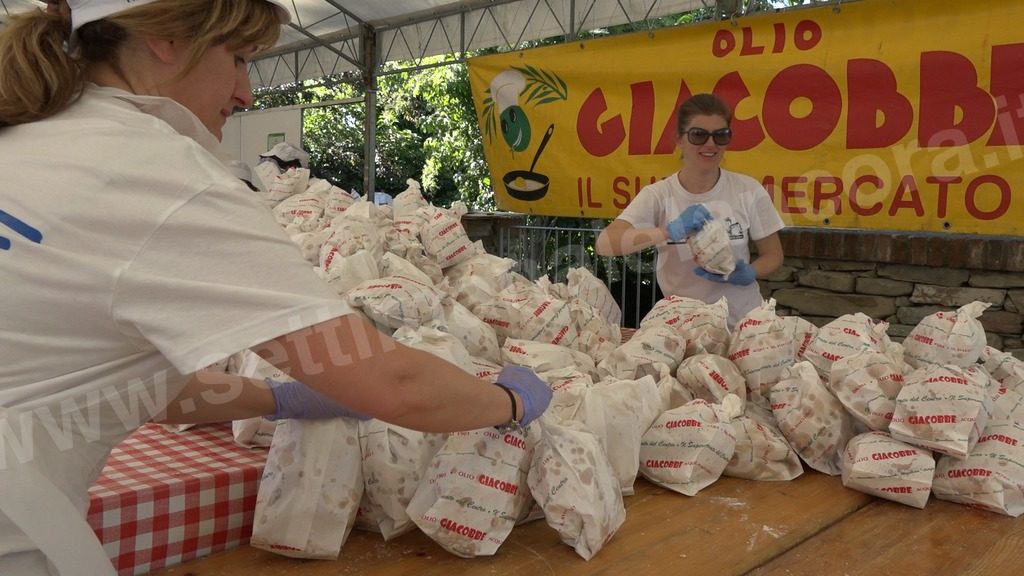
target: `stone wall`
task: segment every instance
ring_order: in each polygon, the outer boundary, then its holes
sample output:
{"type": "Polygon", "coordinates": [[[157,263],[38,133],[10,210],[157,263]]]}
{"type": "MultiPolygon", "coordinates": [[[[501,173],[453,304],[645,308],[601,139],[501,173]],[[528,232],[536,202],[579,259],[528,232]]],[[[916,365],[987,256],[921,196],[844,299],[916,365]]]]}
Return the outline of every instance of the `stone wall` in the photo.
{"type": "Polygon", "coordinates": [[[980,318],[992,346],[1024,358],[1024,238],[1015,238],[802,229],[788,229],[780,234],[786,256],[784,266],[760,283],[763,296],[775,298],[779,313],[800,315],[820,326],[846,313],[862,312],[875,319],[889,322],[889,336],[900,341],[924,317],[941,310],[953,310],[972,301],[982,301],[991,305],[980,318]]]}

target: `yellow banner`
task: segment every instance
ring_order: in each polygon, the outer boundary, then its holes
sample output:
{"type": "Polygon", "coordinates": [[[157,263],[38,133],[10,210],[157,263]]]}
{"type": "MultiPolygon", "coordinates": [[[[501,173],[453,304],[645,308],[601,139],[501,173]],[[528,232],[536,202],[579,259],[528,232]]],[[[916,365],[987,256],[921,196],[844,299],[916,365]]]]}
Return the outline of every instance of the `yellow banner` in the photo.
{"type": "Polygon", "coordinates": [[[474,58],[469,61],[470,78],[498,205],[507,211],[548,215],[614,218],[646,184],[670,175],[681,167],[674,123],[678,105],[693,93],[714,92],[734,107],[733,136],[723,167],[753,176],[765,185],[787,225],[1022,235],[1024,223],[1024,3],[1001,0],[931,0],[927,2],[866,0],[681,27],[474,58]]]}

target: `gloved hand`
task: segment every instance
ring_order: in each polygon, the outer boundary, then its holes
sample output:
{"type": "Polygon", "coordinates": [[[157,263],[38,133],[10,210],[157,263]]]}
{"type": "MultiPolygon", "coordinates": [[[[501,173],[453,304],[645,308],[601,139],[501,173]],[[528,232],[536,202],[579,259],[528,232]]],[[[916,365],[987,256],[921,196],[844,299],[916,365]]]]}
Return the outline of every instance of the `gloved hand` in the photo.
{"type": "Polygon", "coordinates": [[[338,417],[348,417],[367,421],[370,417],[344,407],[322,394],[297,381],[278,381],[267,377],[265,381],[269,387],[276,404],[276,411],[271,415],[265,416],[269,420],[275,420],[293,418],[302,419],[328,419],[338,417]]]}
{"type": "Polygon", "coordinates": [[[713,273],[701,267],[696,267],[694,270],[695,274],[713,282],[726,283],[737,285],[748,285],[752,283],[756,280],[756,272],[746,261],[737,259],[735,269],[727,278],[720,274],[713,273]]]}
{"type": "Polygon", "coordinates": [[[688,207],[675,219],[667,224],[667,230],[670,237],[673,242],[679,242],[689,235],[698,231],[704,226],[705,222],[712,219],[710,212],[701,204],[695,204],[688,207]]]}
{"type": "Polygon", "coordinates": [[[552,398],[552,392],[548,384],[539,378],[531,369],[521,366],[505,366],[499,374],[496,380],[496,384],[517,393],[521,400],[523,408],[523,415],[518,424],[524,427],[541,415],[548,406],[552,398]]]}

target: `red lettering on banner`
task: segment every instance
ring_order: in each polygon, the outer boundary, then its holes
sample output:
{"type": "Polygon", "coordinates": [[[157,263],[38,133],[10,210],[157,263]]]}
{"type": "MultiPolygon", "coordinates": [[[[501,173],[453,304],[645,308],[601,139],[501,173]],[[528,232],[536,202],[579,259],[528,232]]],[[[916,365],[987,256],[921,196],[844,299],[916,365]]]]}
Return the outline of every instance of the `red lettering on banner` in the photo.
{"type": "Polygon", "coordinates": [[[808,64],[798,64],[783,69],[770,82],[765,91],[762,116],[766,132],[781,146],[789,150],[807,150],[819,145],[834,131],[838,124],[842,111],[842,96],[835,80],[822,68],[808,64]],[[806,116],[799,118],[794,116],[791,111],[793,103],[799,100],[810,101],[811,110],[806,116]]]}
{"type": "MultiPolygon", "coordinates": [[[[733,138],[729,145],[729,150],[736,151],[745,151],[755,147],[764,141],[765,135],[763,127],[759,118],[755,116],[750,118],[744,118],[734,117],[731,126],[733,133],[733,138]]],[[[743,100],[751,96],[751,92],[745,84],[739,72],[730,72],[721,78],[714,87],[713,92],[717,95],[735,111],[743,100]]],[[[670,153],[671,149],[664,153],[670,153]]]]}
{"type": "MultiPolygon", "coordinates": [[[[785,23],[773,23],[771,39],[765,35],[759,38],[755,36],[755,30],[751,27],[744,27],[740,28],[741,39],[738,43],[734,32],[726,28],[718,30],[713,38],[711,51],[714,56],[720,58],[730,54],[739,46],[739,56],[746,56],[765,54],[766,42],[771,40],[771,53],[775,54],[784,52],[787,43],[788,35],[785,23]]],[[[822,38],[822,30],[820,24],[812,20],[801,20],[794,27],[792,42],[796,50],[807,51],[818,45],[822,38]]]]}
{"type": "Polygon", "coordinates": [[[930,51],[921,53],[919,121],[918,126],[918,144],[922,147],[955,146],[967,144],[980,138],[994,124],[995,108],[991,95],[979,87],[977,72],[972,62],[962,54],[944,51],[930,51]],[[958,123],[956,118],[962,112],[962,117],[958,123]]]}
{"type": "Polygon", "coordinates": [[[1024,104],[1024,75],[1020,74],[1021,62],[1024,62],[1024,43],[992,46],[991,65],[991,94],[997,106],[996,126],[987,142],[987,146],[1016,146],[1022,143],[1021,135],[1024,134],[1024,117],[1019,113],[1021,105],[1024,104]]]}
{"type": "Polygon", "coordinates": [[[1009,208],[1011,197],[1011,189],[1005,179],[996,175],[982,175],[972,181],[967,187],[966,206],[967,210],[973,218],[980,220],[993,220],[1005,214],[1009,208]],[[990,183],[995,185],[998,189],[1000,200],[998,206],[990,212],[984,212],[978,208],[976,196],[978,187],[983,183],[990,183]]]}
{"type": "Polygon", "coordinates": [[[620,115],[616,115],[598,124],[600,117],[609,110],[603,91],[599,88],[592,91],[581,106],[577,118],[577,135],[582,146],[591,156],[600,157],[609,155],[617,149],[625,137],[625,127],[620,115]]]}
{"type": "Polygon", "coordinates": [[[629,139],[628,154],[633,155],[647,155],[651,154],[652,133],[654,121],[654,106],[655,98],[653,81],[634,83],[630,86],[632,97],[632,108],[629,123],[629,139]]]}
{"type": "Polygon", "coordinates": [[[889,216],[896,216],[898,211],[904,208],[910,208],[914,210],[915,215],[919,218],[924,216],[924,210],[919,192],[914,178],[910,175],[906,175],[900,181],[895,191],[895,197],[890,205],[889,216]],[[909,192],[909,199],[904,199],[904,196],[909,192]]]}
{"type": "Polygon", "coordinates": [[[905,135],[913,124],[914,114],[913,106],[908,98],[898,91],[895,73],[885,63],[871,59],[852,59],[847,64],[848,107],[847,136],[847,149],[882,148],[895,144],[905,135]]]}
{"type": "Polygon", "coordinates": [[[849,199],[853,212],[858,215],[867,216],[875,215],[883,209],[883,202],[877,202],[873,205],[869,207],[865,207],[861,206],[858,200],[858,194],[861,186],[866,183],[869,183],[875,187],[875,191],[883,186],[882,180],[878,177],[874,175],[864,175],[855,179],[853,184],[849,192],[849,199]]]}

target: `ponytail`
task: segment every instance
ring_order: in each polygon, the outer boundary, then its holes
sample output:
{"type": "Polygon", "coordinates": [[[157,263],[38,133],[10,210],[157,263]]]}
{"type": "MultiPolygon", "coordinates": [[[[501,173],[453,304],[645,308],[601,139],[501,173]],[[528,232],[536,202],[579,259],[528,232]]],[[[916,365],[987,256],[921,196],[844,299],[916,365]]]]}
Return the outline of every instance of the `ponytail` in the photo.
{"type": "Polygon", "coordinates": [[[0,76],[0,126],[11,126],[44,119],[62,110],[77,98],[81,91],[83,83],[80,65],[70,57],[66,50],[70,23],[66,14],[38,10],[30,13],[12,16],[7,27],[0,35],[0,61],[4,62],[4,69],[0,76]]]}

